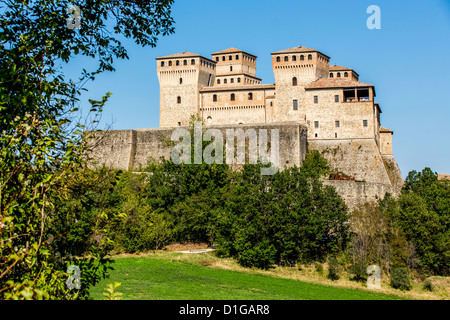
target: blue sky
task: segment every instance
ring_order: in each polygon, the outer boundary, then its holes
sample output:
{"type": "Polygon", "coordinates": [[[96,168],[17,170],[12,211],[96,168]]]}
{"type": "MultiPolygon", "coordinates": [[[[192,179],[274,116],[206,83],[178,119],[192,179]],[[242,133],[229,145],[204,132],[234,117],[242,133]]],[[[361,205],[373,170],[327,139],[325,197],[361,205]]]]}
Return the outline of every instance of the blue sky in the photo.
{"type": "MultiPolygon", "coordinates": [[[[336,64],[352,68],[360,75],[360,81],[374,84],[376,89],[376,101],[380,103],[383,112],[381,116],[382,126],[394,130],[393,142],[394,154],[404,177],[411,170],[421,170],[427,166],[440,173],[450,173],[450,0],[381,0],[308,0],[278,1],[256,0],[227,1],[207,0],[175,0],[173,15],[175,22],[175,34],[160,39],[156,48],[143,48],[127,40],[123,41],[129,51],[130,60],[116,62],[116,72],[103,74],[87,85],[88,92],[83,95],[83,107],[87,107],[87,98],[99,98],[108,91],[113,93],[104,111],[101,126],[112,124],[112,129],[155,128],[159,126],[159,87],[156,71],[156,57],[186,51],[197,53],[209,58],[211,53],[232,47],[236,47],[257,56],[257,75],[266,83],[274,83],[270,53],[300,45],[316,49],[331,57],[330,64],[336,64]],[[381,8],[381,30],[369,30],[365,23],[370,15],[366,13],[367,7],[374,4],[381,8]]],[[[86,66],[81,59],[73,61],[68,69],[69,74],[86,66]]]]}

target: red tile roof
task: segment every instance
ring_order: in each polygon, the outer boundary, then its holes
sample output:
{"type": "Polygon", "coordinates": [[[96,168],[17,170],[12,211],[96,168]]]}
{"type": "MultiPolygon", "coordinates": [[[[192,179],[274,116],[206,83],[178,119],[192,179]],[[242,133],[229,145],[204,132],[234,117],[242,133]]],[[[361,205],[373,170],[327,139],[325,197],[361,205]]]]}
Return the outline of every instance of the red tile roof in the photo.
{"type": "Polygon", "coordinates": [[[254,55],[239,49],[233,47],[231,48],[230,48],[217,52],[210,54],[213,55],[225,54],[232,53],[245,53],[252,56],[256,58],[257,56],[254,55]]]}
{"type": "Polygon", "coordinates": [[[328,56],[317,50],[301,46],[296,46],[298,47],[295,47],[279,51],[271,53],[272,55],[276,54],[280,54],[297,53],[316,52],[318,52],[325,56],[329,58],[328,56]]]}
{"type": "Polygon", "coordinates": [[[324,78],[322,78],[315,81],[308,85],[305,89],[316,89],[333,88],[366,87],[375,87],[371,84],[363,83],[362,82],[346,79],[324,78]]]}

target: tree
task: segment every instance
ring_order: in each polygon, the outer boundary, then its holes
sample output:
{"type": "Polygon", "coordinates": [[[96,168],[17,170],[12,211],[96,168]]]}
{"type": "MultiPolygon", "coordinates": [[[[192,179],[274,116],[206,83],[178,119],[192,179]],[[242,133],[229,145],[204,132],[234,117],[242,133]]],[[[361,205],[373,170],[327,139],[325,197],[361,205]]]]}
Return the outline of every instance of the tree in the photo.
{"type": "MultiPolygon", "coordinates": [[[[118,39],[118,34],[133,39],[142,46],[155,46],[160,35],[167,35],[174,32],[170,10],[173,0],[141,1],[101,1],[87,0],[74,2],[66,0],[14,1],[1,1],[0,31],[0,142],[0,298],[17,299],[32,298],[85,298],[89,296],[88,288],[106,273],[106,257],[108,239],[104,234],[100,220],[107,221],[110,217],[100,209],[94,218],[95,224],[78,225],[90,239],[98,239],[97,243],[89,241],[89,246],[78,252],[77,263],[81,271],[82,289],[70,291],[65,282],[69,276],[66,269],[70,257],[54,257],[53,240],[63,238],[73,230],[74,224],[68,224],[57,234],[50,235],[50,226],[64,225],[63,221],[90,221],[83,210],[62,213],[54,209],[54,203],[62,202],[77,178],[77,171],[83,164],[86,141],[82,139],[85,126],[76,120],[79,97],[87,81],[94,80],[97,73],[114,70],[113,59],[128,59],[127,52],[118,39]],[[58,67],[78,55],[89,57],[98,62],[98,67],[90,71],[83,69],[77,82],[67,78],[58,67]],[[68,18],[74,18],[77,13],[74,3],[81,9],[81,22],[78,29],[68,27],[68,18]],[[87,255],[96,259],[83,259],[87,255]],[[63,260],[63,265],[54,261],[63,260]]],[[[108,92],[102,99],[90,101],[93,121],[95,125],[110,94],[108,92]]]]}

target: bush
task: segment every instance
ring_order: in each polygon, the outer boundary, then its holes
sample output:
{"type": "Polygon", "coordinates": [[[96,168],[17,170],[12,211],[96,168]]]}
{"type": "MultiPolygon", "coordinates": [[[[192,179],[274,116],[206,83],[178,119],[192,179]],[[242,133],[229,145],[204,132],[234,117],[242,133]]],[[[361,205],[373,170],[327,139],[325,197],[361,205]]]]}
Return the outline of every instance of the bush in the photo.
{"type": "Polygon", "coordinates": [[[410,290],[412,286],[411,285],[410,281],[409,274],[406,268],[393,268],[390,274],[390,284],[392,288],[403,290],[410,290]]]}
{"type": "Polygon", "coordinates": [[[324,273],[323,272],[323,265],[320,263],[316,263],[315,266],[316,273],[317,272],[320,274],[324,273]]]}
{"type": "Polygon", "coordinates": [[[423,287],[424,290],[432,292],[434,288],[432,281],[430,279],[426,279],[424,282],[423,287]]]}
{"type": "Polygon", "coordinates": [[[338,261],[336,257],[330,257],[328,263],[329,264],[328,271],[328,278],[334,281],[339,279],[340,278],[339,273],[340,266],[338,261]]]}
{"type": "Polygon", "coordinates": [[[354,275],[352,279],[356,281],[365,282],[367,279],[367,264],[364,262],[355,262],[351,268],[351,273],[354,275]]]}

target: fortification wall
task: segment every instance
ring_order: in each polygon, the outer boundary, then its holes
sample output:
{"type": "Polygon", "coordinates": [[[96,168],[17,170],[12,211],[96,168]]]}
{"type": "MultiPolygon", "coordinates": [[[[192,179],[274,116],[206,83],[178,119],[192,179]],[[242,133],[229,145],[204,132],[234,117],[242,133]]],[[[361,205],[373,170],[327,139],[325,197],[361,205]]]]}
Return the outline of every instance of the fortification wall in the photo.
{"type": "Polygon", "coordinates": [[[308,146],[309,150],[318,150],[328,162],[335,173],[339,172],[354,178],[356,180],[387,185],[392,185],[381,155],[374,139],[357,139],[333,140],[329,140],[308,140],[308,146]]]}
{"type": "MultiPolygon", "coordinates": [[[[137,169],[141,165],[145,166],[150,158],[159,159],[161,156],[169,160],[173,147],[167,144],[170,140],[173,130],[181,128],[176,126],[173,128],[144,129],[128,130],[118,130],[91,132],[93,138],[90,142],[90,151],[89,153],[91,166],[105,166],[118,169],[129,170],[137,169]]],[[[249,129],[255,129],[258,135],[260,129],[267,129],[268,142],[271,147],[271,129],[279,129],[279,162],[281,169],[285,166],[301,166],[303,160],[306,154],[307,132],[306,127],[294,122],[289,123],[234,125],[208,126],[204,126],[203,129],[215,128],[221,131],[225,143],[227,129],[243,129],[245,133],[249,129]]]]}
{"type": "Polygon", "coordinates": [[[350,181],[340,180],[326,180],[323,184],[332,186],[336,189],[337,193],[341,195],[345,201],[350,210],[353,210],[366,202],[374,202],[381,198],[384,198],[385,194],[388,193],[395,197],[398,196],[401,190],[401,186],[394,186],[377,183],[365,182],[350,181]]]}

